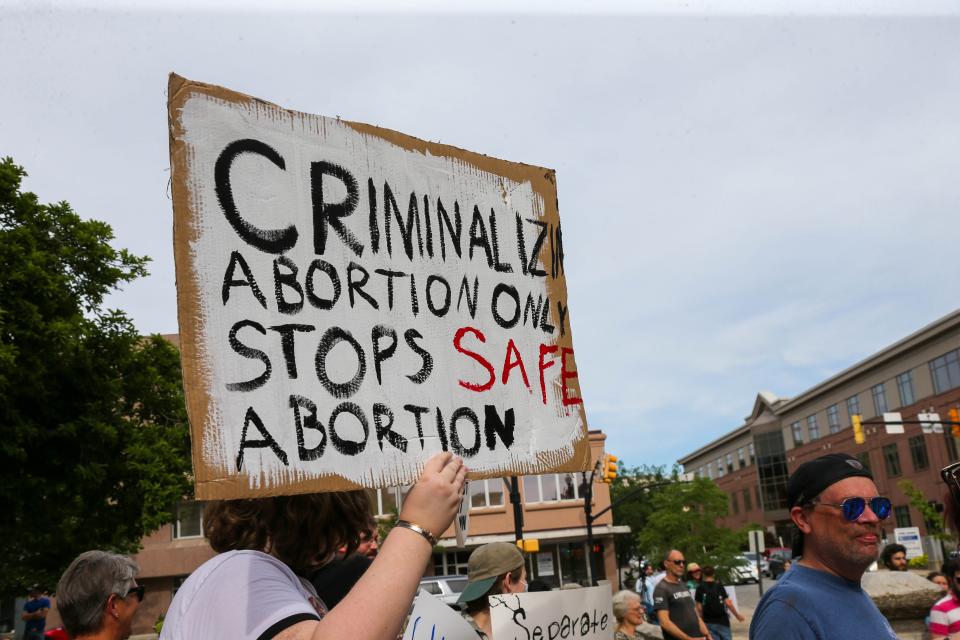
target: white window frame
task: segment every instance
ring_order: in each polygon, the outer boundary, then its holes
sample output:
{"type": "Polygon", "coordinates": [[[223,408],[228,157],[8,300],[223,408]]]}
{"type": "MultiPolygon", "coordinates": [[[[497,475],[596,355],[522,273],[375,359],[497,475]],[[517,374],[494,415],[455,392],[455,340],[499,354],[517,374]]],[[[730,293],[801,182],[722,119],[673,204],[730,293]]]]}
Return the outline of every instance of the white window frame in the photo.
{"type": "MultiPolygon", "coordinates": [[[[530,504],[547,504],[563,502],[572,502],[584,499],[579,494],[579,485],[576,481],[573,486],[575,498],[562,498],[562,492],[558,477],[562,474],[555,473],[524,477],[524,485],[527,478],[536,478],[540,497],[538,500],[531,500],[524,492],[524,502],[530,504]],[[553,480],[555,488],[556,499],[547,500],[543,500],[543,484],[545,478],[553,480]]],[[[582,482],[587,482],[582,472],[571,472],[582,482]]]]}
{"type": "Polygon", "coordinates": [[[175,510],[174,519],[172,525],[172,539],[177,540],[203,538],[203,514],[204,504],[200,501],[182,501],[176,505],[175,510]],[[187,506],[199,509],[199,533],[188,535],[181,535],[181,509],[187,506]]]}

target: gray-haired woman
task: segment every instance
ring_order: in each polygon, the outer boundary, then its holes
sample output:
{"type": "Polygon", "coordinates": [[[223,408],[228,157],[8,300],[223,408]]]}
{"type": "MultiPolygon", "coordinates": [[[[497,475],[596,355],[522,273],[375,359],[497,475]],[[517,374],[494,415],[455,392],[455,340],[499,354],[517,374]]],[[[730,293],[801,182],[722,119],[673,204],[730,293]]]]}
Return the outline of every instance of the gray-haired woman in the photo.
{"type": "Polygon", "coordinates": [[[627,590],[621,590],[613,596],[613,611],[617,624],[614,634],[614,640],[634,640],[644,637],[640,635],[637,629],[644,621],[644,608],[640,596],[635,592],[627,590]]]}
{"type": "Polygon", "coordinates": [[[85,552],[72,561],[60,579],[57,589],[57,607],[66,630],[73,640],[124,640],[130,636],[132,621],[144,593],[144,587],[138,586],[135,579],[138,569],[136,563],[127,556],[94,550],[85,552]]]}

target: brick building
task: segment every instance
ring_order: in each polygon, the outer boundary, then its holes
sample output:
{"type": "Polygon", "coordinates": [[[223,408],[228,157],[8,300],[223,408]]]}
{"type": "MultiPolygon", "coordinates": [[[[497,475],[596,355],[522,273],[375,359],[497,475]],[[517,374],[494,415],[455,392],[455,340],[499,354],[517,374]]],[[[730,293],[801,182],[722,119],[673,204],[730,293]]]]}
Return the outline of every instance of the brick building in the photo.
{"type": "Polygon", "coordinates": [[[866,444],[855,444],[849,416],[859,413],[864,421],[873,421],[887,412],[899,412],[904,420],[915,420],[918,413],[937,412],[945,420],[949,409],[960,405],[960,309],[940,319],[792,398],[780,398],[769,392],[759,392],[749,416],[733,430],[678,460],[687,472],[711,478],[729,495],[730,513],[722,523],[731,529],[758,522],[789,546],[793,528],[786,506],[786,480],[802,462],[830,452],[845,452],[856,456],[872,470],[880,493],[891,498],[895,509],[885,528],[891,539],[893,527],[917,526],[925,536],[928,528],[920,512],[910,504],[897,482],[908,479],[936,506],[941,509],[943,488],[938,470],[958,458],[958,442],[946,427],[942,433],[923,433],[919,425],[906,425],[904,434],[888,434],[882,425],[865,425],[866,444]]]}

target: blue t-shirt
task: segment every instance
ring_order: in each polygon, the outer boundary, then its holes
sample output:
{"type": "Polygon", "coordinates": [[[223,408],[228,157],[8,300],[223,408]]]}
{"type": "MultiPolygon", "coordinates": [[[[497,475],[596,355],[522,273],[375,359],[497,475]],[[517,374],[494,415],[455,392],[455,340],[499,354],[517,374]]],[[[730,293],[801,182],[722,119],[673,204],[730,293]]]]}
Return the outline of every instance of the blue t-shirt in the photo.
{"type": "Polygon", "coordinates": [[[749,640],[824,640],[836,638],[869,638],[873,640],[896,639],[897,637],[888,623],[858,582],[851,582],[829,573],[795,564],[761,599],[754,614],[749,631],[749,640]]]}
{"type": "MultiPolygon", "coordinates": [[[[49,609],[51,605],[49,600],[42,596],[36,599],[27,601],[24,605],[24,612],[29,613],[33,613],[44,608],[49,609]]],[[[39,632],[43,632],[45,628],[45,618],[40,619],[26,621],[24,628],[25,632],[34,630],[39,632]]]]}

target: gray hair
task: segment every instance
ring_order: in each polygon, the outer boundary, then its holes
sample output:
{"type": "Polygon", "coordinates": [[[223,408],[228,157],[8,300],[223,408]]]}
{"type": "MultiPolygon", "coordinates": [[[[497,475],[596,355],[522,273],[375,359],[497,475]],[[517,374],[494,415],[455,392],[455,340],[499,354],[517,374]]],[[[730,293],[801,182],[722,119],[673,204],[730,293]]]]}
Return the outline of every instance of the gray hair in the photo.
{"type": "Polygon", "coordinates": [[[615,619],[619,622],[623,620],[627,612],[629,605],[633,600],[642,601],[638,594],[629,590],[621,590],[613,596],[612,602],[613,604],[613,612],[615,619]]]}
{"type": "Polygon", "coordinates": [[[139,569],[135,562],[127,556],[94,550],[82,553],[72,561],[60,579],[57,589],[57,607],[66,630],[72,636],[95,633],[101,629],[107,601],[112,593],[125,598],[129,591],[135,584],[135,576],[139,569]]]}

